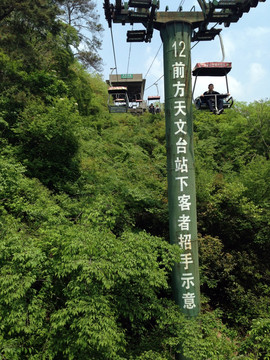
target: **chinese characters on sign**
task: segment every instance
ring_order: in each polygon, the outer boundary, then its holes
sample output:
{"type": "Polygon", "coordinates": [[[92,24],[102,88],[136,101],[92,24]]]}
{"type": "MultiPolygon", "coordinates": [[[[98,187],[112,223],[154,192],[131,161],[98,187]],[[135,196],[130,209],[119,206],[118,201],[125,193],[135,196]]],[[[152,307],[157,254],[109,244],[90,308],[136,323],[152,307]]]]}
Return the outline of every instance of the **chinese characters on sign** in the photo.
{"type": "Polygon", "coordinates": [[[172,151],[174,155],[173,180],[176,184],[176,190],[174,202],[176,202],[179,209],[176,221],[177,237],[178,243],[183,251],[181,255],[180,270],[182,306],[186,313],[190,310],[196,309],[196,298],[194,270],[194,255],[191,228],[190,228],[192,220],[191,211],[192,206],[190,168],[188,152],[189,152],[189,140],[187,122],[188,122],[187,109],[187,92],[186,85],[190,79],[187,79],[186,58],[189,56],[186,50],[186,45],[184,41],[174,40],[172,44],[173,56],[172,68],[170,72],[171,76],[170,83],[172,84],[173,104],[173,124],[174,122],[173,132],[175,141],[172,151]]]}

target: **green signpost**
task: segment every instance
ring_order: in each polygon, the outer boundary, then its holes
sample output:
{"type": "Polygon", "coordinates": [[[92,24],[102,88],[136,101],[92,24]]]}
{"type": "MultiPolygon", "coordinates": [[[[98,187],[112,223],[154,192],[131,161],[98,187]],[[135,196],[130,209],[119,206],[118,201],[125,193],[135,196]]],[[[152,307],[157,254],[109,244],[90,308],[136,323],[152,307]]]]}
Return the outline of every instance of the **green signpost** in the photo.
{"type": "Polygon", "coordinates": [[[183,313],[189,316],[197,316],[200,308],[197,229],[196,208],[195,175],[193,147],[192,102],[191,69],[190,48],[191,25],[183,22],[170,22],[160,29],[164,47],[165,106],[166,128],[168,190],[169,204],[169,218],[170,240],[172,244],[178,244],[183,251],[180,262],[175,264],[173,272],[173,289],[175,301],[180,307],[183,313]]]}

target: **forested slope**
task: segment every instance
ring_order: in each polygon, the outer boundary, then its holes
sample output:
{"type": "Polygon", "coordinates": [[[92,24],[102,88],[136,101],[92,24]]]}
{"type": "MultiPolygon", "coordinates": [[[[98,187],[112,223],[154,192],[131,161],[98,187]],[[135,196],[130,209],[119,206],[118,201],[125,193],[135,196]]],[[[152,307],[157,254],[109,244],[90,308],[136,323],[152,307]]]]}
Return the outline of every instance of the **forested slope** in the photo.
{"type": "Polygon", "coordinates": [[[136,116],[128,114],[109,114],[106,105],[106,84],[99,76],[83,67],[71,50],[79,41],[78,30],[58,18],[64,1],[35,1],[36,7],[26,0],[21,8],[16,1],[4,2],[0,19],[0,294],[0,352],[2,360],[86,360],[170,360],[182,344],[186,356],[192,359],[270,359],[269,268],[270,234],[269,219],[269,184],[270,102],[265,100],[247,105],[240,102],[220,116],[194,111],[195,150],[202,309],[199,318],[190,320],[183,317],[171,299],[170,273],[173,263],[180,260],[180,250],[168,242],[168,216],[166,168],[165,121],[163,114],[136,116]]]}

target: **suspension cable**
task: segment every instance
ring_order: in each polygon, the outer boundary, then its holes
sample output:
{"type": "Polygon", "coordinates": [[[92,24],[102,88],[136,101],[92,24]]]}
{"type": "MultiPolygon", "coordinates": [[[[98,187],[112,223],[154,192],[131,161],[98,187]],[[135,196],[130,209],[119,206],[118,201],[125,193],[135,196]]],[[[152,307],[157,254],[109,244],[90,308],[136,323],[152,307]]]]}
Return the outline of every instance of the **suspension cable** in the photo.
{"type": "Polygon", "coordinates": [[[116,59],[115,49],[113,36],[112,27],[110,28],[111,32],[111,36],[112,44],[114,59],[115,64],[116,74],[118,77],[118,73],[116,59]]]}
{"type": "Polygon", "coordinates": [[[145,89],[145,91],[152,87],[153,86],[155,86],[156,85],[157,87],[157,82],[163,78],[164,77],[164,73],[159,79],[154,82],[156,83],[154,83],[145,89]]]}
{"type": "Polygon", "coordinates": [[[197,41],[191,48],[191,51],[197,44],[198,46],[199,41],[197,41]]]}
{"type": "Polygon", "coordinates": [[[222,36],[219,34],[218,34],[220,42],[221,49],[222,53],[222,58],[221,62],[223,62],[225,58],[224,44],[223,43],[222,36]]]}
{"type": "Polygon", "coordinates": [[[143,77],[146,78],[155,60],[162,46],[162,42],[152,62],[147,72],[146,71],[146,75],[143,77]]]}
{"type": "MultiPolygon", "coordinates": [[[[130,42],[129,51],[128,61],[127,68],[127,75],[129,72],[129,68],[130,60],[131,52],[131,48],[132,42],[130,42]]],[[[132,25],[132,29],[133,31],[133,27],[132,25]]]]}
{"type": "Polygon", "coordinates": [[[179,3],[178,11],[181,11],[183,7],[184,1],[185,3],[185,0],[181,0],[180,5],[179,3]]]}

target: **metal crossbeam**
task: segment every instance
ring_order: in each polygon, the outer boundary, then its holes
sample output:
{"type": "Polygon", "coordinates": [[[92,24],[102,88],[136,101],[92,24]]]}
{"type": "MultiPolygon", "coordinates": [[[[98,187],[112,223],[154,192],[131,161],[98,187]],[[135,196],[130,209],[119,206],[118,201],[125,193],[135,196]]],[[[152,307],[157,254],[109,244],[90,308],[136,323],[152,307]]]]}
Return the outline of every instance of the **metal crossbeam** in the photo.
{"type": "Polygon", "coordinates": [[[211,29],[209,30],[205,29],[207,30],[197,31],[199,32],[194,32],[191,40],[194,41],[209,41],[214,39],[216,35],[218,35],[221,31],[223,29],[211,29]]]}
{"type": "Polygon", "coordinates": [[[150,8],[151,4],[151,0],[130,0],[129,3],[129,7],[142,8],[150,8]]]}
{"type": "Polygon", "coordinates": [[[205,41],[212,40],[219,34],[220,30],[206,29],[210,23],[224,24],[226,28],[232,23],[236,23],[242,17],[243,13],[249,12],[250,8],[257,6],[259,1],[263,2],[267,0],[197,0],[202,11],[198,12],[195,11],[185,12],[180,11],[176,12],[164,11],[166,12],[157,12],[159,5],[159,0],[130,0],[124,3],[120,0],[116,0],[114,5],[109,2],[109,0],[105,0],[103,5],[106,18],[110,28],[112,22],[124,24],[142,23],[145,27],[146,31],[144,36],[130,32],[127,35],[127,41],[141,41],[150,42],[151,40],[154,28],[159,30],[167,23],[171,21],[177,21],[190,23],[193,29],[199,29],[192,35],[192,41],[205,41]]]}
{"type": "Polygon", "coordinates": [[[107,20],[110,28],[113,21],[115,23],[120,23],[124,26],[127,22],[132,25],[135,23],[142,23],[146,29],[143,36],[140,32],[128,32],[127,37],[127,42],[141,41],[150,42],[152,37],[153,33],[154,26],[153,25],[156,18],[157,10],[159,7],[159,0],[129,0],[129,2],[124,2],[123,5],[121,0],[116,0],[114,5],[110,4],[109,0],[105,0],[103,6],[105,12],[105,16],[107,20]],[[133,9],[128,9],[131,7],[133,9]]]}
{"type": "Polygon", "coordinates": [[[146,31],[144,30],[135,30],[133,31],[128,31],[127,34],[127,42],[141,42],[145,41],[146,33],[146,31]]]}

